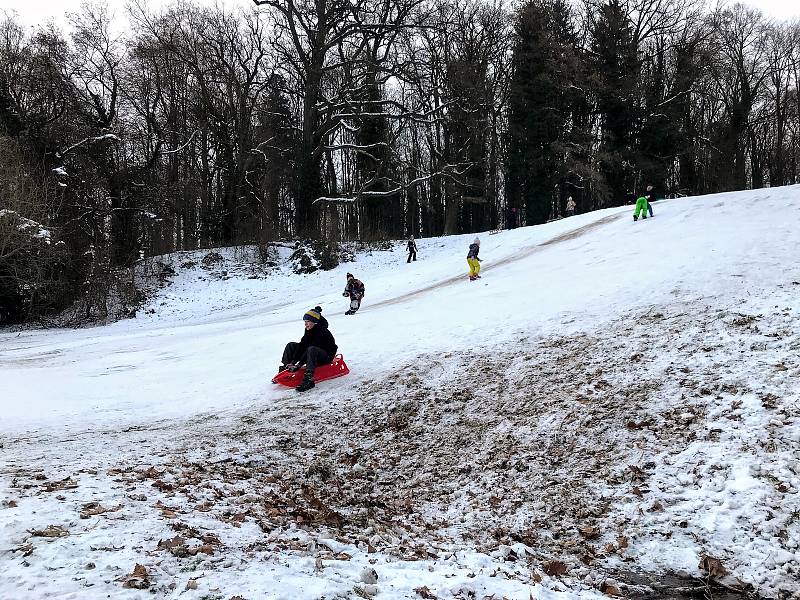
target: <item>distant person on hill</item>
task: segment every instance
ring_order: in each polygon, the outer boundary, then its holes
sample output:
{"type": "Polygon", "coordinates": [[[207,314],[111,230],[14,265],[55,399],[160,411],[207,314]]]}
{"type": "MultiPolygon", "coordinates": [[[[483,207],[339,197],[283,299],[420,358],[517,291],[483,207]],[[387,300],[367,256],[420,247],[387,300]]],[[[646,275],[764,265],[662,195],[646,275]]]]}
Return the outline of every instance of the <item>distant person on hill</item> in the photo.
{"type": "Polygon", "coordinates": [[[407,262],[409,264],[412,260],[412,255],[415,262],[417,259],[417,247],[413,235],[409,240],[407,244],[408,257],[407,262]]]}
{"type": "Polygon", "coordinates": [[[566,215],[569,217],[575,215],[576,205],[572,197],[571,196],[567,198],[566,209],[566,215]]]}
{"type": "Polygon", "coordinates": [[[506,229],[516,229],[519,225],[519,210],[515,206],[511,206],[506,209],[506,229]]]}
{"type": "Polygon", "coordinates": [[[299,392],[304,392],[314,387],[314,373],[317,366],[330,363],[336,355],[338,347],[333,336],[328,328],[328,321],[321,315],[322,309],[318,305],[304,314],[303,319],[305,330],[300,342],[289,342],[285,347],[279,372],[286,370],[295,371],[305,365],[306,369],[303,380],[296,389],[299,392]]]}
{"type": "Polygon", "coordinates": [[[647,210],[648,204],[646,196],[640,196],[636,201],[634,213],[633,217],[636,222],[641,214],[642,218],[645,219],[648,217],[647,210]]]}
{"type": "Polygon", "coordinates": [[[479,273],[481,268],[480,264],[481,260],[478,256],[480,248],[480,241],[477,236],[469,247],[467,258],[467,261],[470,269],[469,274],[470,281],[474,281],[480,277],[479,273]]]}
{"type": "Polygon", "coordinates": [[[350,298],[350,309],[344,313],[347,315],[354,315],[360,307],[361,301],[365,294],[365,286],[360,280],[354,277],[351,273],[347,273],[347,283],[342,295],[350,298]]]}
{"type": "Polygon", "coordinates": [[[647,206],[650,217],[654,217],[653,212],[652,203],[657,199],[656,194],[652,185],[648,185],[646,189],[648,193],[647,198],[647,206]]]}

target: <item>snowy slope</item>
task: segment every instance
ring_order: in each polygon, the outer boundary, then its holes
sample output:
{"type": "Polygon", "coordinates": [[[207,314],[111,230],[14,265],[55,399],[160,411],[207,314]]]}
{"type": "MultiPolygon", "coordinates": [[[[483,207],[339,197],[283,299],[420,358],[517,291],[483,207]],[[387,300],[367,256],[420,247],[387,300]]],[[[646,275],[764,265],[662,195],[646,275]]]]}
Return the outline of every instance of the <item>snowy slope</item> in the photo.
{"type": "Polygon", "coordinates": [[[25,403],[12,403],[6,422],[15,426],[32,416],[38,426],[51,419],[61,427],[72,422],[117,425],[120,419],[139,419],[154,413],[166,416],[225,408],[287,393],[270,387],[258,373],[272,374],[284,344],[302,334],[301,316],[310,307],[320,303],[355,373],[373,373],[423,353],[500,344],[524,332],[565,333],[564,320],[579,328],[644,306],[661,305],[680,294],[724,296],[747,285],[773,286],[783,281],[796,253],[795,220],[786,206],[794,188],[783,188],[775,199],[766,192],[718,195],[700,199],[662,201],[656,221],[630,224],[628,209],[612,209],[536,227],[482,236],[483,280],[470,285],[464,278],[466,248],[473,235],[419,241],[421,261],[406,265],[401,252],[379,253],[328,272],[298,277],[276,276],[277,281],[178,281],[168,292],[167,317],[126,321],[98,330],[24,333],[3,339],[3,377],[10,390],[24,390],[25,403]],[[340,293],[349,269],[367,284],[366,300],[358,319],[339,319],[347,306],[340,293]],[[251,302],[257,283],[271,291],[251,302]],[[581,228],[615,216],[609,220],[581,235],[581,228]],[[415,291],[443,283],[447,284],[404,299],[415,291]]]}
{"type": "Polygon", "coordinates": [[[134,319],[99,328],[0,334],[0,453],[0,561],[11,579],[0,587],[0,597],[42,597],[57,591],[67,597],[150,597],[150,592],[122,591],[121,577],[142,563],[161,597],[178,597],[190,572],[203,576],[184,597],[317,598],[324,594],[351,593],[362,566],[375,559],[380,597],[419,597],[423,585],[439,597],[467,597],[468,592],[516,598],[593,597],[614,572],[677,570],[696,573],[703,554],[721,559],[730,572],[771,597],[797,593],[800,495],[798,402],[800,367],[799,186],[658,202],[655,219],[632,223],[629,208],[603,210],[531,228],[481,235],[482,280],[468,282],[465,257],[472,235],[419,240],[419,262],[406,265],[401,243],[390,252],[373,252],[332,271],[292,277],[284,266],[259,279],[210,277],[200,267],[179,268],[177,278],[134,319]],[[285,343],[301,336],[303,311],[320,303],[353,373],[302,396],[269,383],[285,343]],[[350,522],[342,541],[330,541],[335,532],[296,518],[290,528],[280,510],[298,509],[297,489],[321,523],[332,504],[344,515],[349,484],[355,501],[369,489],[382,491],[380,526],[350,522]],[[157,544],[176,535],[200,545],[174,519],[216,532],[213,558],[191,560],[157,544]],[[599,531],[577,537],[593,540],[591,559],[570,563],[563,532],[585,529],[588,518],[599,531]],[[347,302],[341,295],[347,270],[366,282],[366,299],[356,317],[343,317],[347,302]],[[84,520],[75,517],[89,501],[121,509],[84,520]],[[71,534],[51,542],[28,531],[61,524],[71,534]],[[546,575],[545,562],[558,559],[571,569],[562,580],[546,575]],[[565,495],[576,483],[590,487],[591,504],[565,495]],[[522,456],[525,463],[509,482],[497,475],[522,456]],[[440,548],[423,556],[413,548],[423,542],[440,548]],[[408,479],[382,484],[391,473],[409,473],[408,479]],[[307,499],[309,481],[320,487],[319,498],[307,499]],[[258,499],[272,485],[272,509],[258,499]],[[46,484],[70,477],[70,486],[46,484]],[[248,473],[231,476],[230,464],[248,473]],[[563,469],[563,480],[545,482],[563,469]],[[395,451],[397,463],[381,463],[395,451]],[[87,553],[97,569],[86,570],[87,553]],[[334,560],[344,550],[352,560],[334,560]]]}

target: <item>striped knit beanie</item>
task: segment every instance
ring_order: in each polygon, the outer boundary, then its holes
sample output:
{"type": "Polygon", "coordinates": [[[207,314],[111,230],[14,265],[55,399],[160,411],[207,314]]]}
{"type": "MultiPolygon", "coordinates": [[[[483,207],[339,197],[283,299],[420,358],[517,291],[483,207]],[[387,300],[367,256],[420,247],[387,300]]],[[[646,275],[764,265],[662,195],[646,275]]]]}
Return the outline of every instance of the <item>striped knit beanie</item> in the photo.
{"type": "Polygon", "coordinates": [[[321,307],[317,306],[309,310],[304,314],[303,319],[305,321],[310,321],[314,323],[319,323],[322,317],[321,313],[322,311],[321,307]]]}

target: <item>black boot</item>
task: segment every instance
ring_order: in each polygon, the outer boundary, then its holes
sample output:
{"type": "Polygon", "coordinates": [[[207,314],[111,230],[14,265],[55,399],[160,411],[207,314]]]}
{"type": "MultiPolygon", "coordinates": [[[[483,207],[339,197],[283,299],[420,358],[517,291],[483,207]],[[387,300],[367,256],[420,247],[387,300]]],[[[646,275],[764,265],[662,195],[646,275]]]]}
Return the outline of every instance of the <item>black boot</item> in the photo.
{"type": "Polygon", "coordinates": [[[313,378],[313,376],[309,377],[307,373],[300,385],[296,389],[297,392],[303,392],[313,388],[315,385],[313,378]]]}

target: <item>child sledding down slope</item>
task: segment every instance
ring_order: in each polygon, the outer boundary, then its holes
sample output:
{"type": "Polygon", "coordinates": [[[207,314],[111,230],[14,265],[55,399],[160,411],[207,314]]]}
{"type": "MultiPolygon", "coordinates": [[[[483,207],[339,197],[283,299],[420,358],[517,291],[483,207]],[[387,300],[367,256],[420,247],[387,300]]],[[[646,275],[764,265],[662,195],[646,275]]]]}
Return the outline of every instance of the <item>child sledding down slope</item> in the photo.
{"type": "Polygon", "coordinates": [[[299,369],[305,364],[306,368],[304,378],[296,389],[299,393],[314,388],[314,373],[317,366],[331,363],[336,355],[338,347],[333,336],[328,328],[328,322],[321,314],[322,308],[317,306],[303,314],[303,319],[305,330],[300,342],[289,342],[285,347],[279,372],[286,370],[295,371],[299,369]]]}

